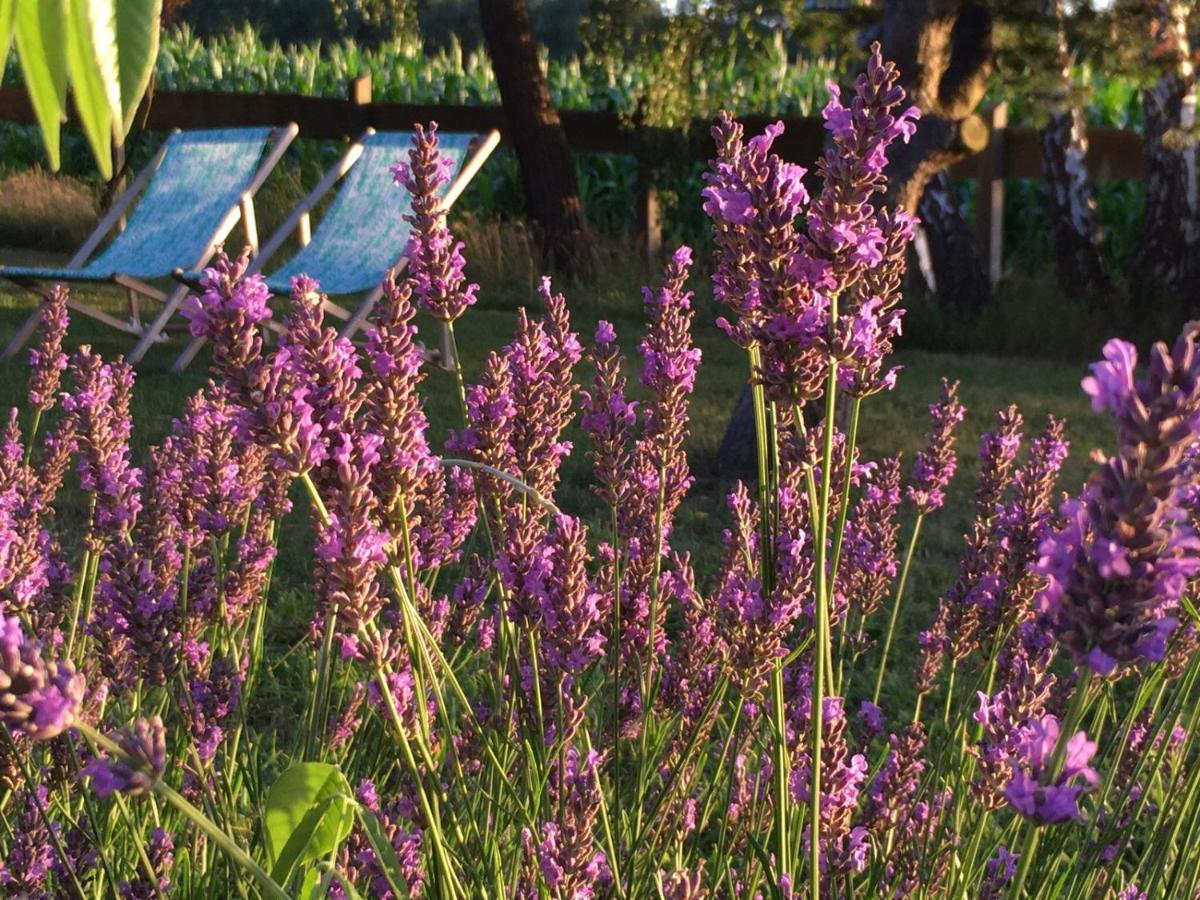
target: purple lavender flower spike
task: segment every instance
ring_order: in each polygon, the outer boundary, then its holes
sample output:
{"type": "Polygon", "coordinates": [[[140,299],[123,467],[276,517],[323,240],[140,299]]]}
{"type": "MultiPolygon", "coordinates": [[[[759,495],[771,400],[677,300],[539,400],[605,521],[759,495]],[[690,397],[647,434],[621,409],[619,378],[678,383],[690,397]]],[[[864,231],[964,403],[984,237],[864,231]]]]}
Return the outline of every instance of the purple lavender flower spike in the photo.
{"type": "Polygon", "coordinates": [[[431,123],[427,129],[417,124],[408,163],[396,164],[392,170],[396,182],[409,192],[413,212],[404,218],[413,226],[408,250],[409,274],[422,307],[443,321],[452,322],[474,304],[479,286],[466,281],[462,242],[456,242],[446,225],[439,190],[451,180],[453,173],[450,159],[438,153],[437,123],[431,123]]]}
{"type": "Polygon", "coordinates": [[[1042,824],[1053,824],[1081,817],[1078,803],[1080,795],[1089,787],[1097,784],[1098,776],[1089,764],[1097,749],[1096,743],[1089,740],[1084,732],[1079,731],[1067,740],[1060,775],[1053,777],[1051,768],[1059,738],[1059,722],[1056,717],[1048,715],[1032,721],[1023,729],[1017,743],[1018,763],[1005,795],[1012,806],[1021,814],[1042,824]],[[1071,783],[1078,778],[1083,784],[1071,783]]]}
{"type": "Polygon", "coordinates": [[[147,844],[148,858],[157,877],[153,882],[144,871],[136,880],[122,882],[119,887],[123,900],[154,900],[154,898],[170,896],[171,874],[174,864],[174,836],[160,828],[155,828],[147,844]]]}
{"type": "Polygon", "coordinates": [[[237,260],[232,261],[222,252],[215,263],[204,271],[200,282],[201,294],[187,297],[182,309],[184,316],[190,320],[190,330],[193,336],[205,338],[212,342],[214,349],[214,364],[219,371],[231,372],[245,366],[261,352],[262,342],[258,326],[272,316],[268,304],[271,295],[261,275],[245,276],[250,260],[248,247],[237,260]]]}
{"type": "Polygon", "coordinates": [[[8,851],[0,862],[0,884],[8,897],[50,897],[55,894],[50,890],[49,877],[54,871],[57,857],[51,835],[46,825],[45,814],[49,807],[49,794],[45,784],[38,784],[34,790],[23,792],[24,807],[18,819],[11,807],[8,813],[8,851]]]}
{"type": "Polygon", "coordinates": [[[894,386],[897,371],[883,365],[900,330],[901,311],[897,309],[906,246],[913,236],[914,219],[904,213],[876,209],[871,200],[885,188],[886,149],[896,138],[909,139],[918,113],[913,107],[897,112],[904,97],[894,65],[883,61],[876,43],[866,71],[857,81],[853,100],[846,107],[835,87],[823,114],[834,141],[817,166],[824,188],[812,201],[802,181],[805,171],[769,152],[783,125],[771,125],[763,135],[744,142],[741,127],[724,114],[713,131],[719,154],[706,178],[704,209],[712,217],[718,262],[713,282],[717,298],[735,311],[736,321],[718,320],[739,346],[759,348],[763,365],[751,376],[765,387],[769,397],[793,405],[821,396],[831,357],[841,360],[840,383],[851,394],[862,397],[894,386]],[[831,322],[834,297],[838,302],[838,321],[831,322]],[[800,215],[805,215],[805,230],[795,227],[800,215]]]}
{"type": "Polygon", "coordinates": [[[163,773],[166,763],[165,732],[161,718],[156,716],[149,720],[139,719],[133,728],[116,734],[114,739],[123,752],[125,757],[100,757],[83,768],[82,774],[91,778],[93,788],[102,798],[116,791],[131,796],[140,796],[150,791],[163,773]]]}
{"type": "Polygon", "coordinates": [[[582,754],[572,746],[566,751],[565,766],[553,766],[549,791],[559,815],[555,820],[542,823],[537,833],[527,827],[521,835],[528,864],[522,874],[517,893],[517,897],[530,900],[539,896],[539,882],[549,887],[553,895],[588,900],[600,896],[612,877],[606,855],[597,849],[595,827],[599,811],[599,791],[598,772],[601,760],[595,751],[582,754]]]}
{"type": "Polygon", "coordinates": [[[68,288],[62,284],[57,284],[51,290],[49,296],[41,309],[41,325],[39,329],[37,344],[30,354],[31,371],[28,394],[29,403],[34,409],[45,412],[51,409],[57,401],[57,393],[62,374],[68,366],[68,357],[62,350],[62,343],[68,327],[68,312],[67,308],[68,288]]]}
{"type": "Polygon", "coordinates": [[[957,458],[955,454],[956,429],[965,416],[965,408],[959,401],[957,395],[958,383],[943,379],[940,399],[929,407],[932,422],[925,449],[918,451],[914,458],[912,482],[907,489],[907,496],[921,514],[927,514],[941,507],[945,499],[945,489],[955,474],[957,467],[957,458]]]}
{"type": "Polygon", "coordinates": [[[996,855],[988,860],[985,866],[985,877],[980,887],[980,900],[997,900],[1004,896],[1005,889],[1016,874],[1020,855],[1010,852],[1005,846],[1000,846],[997,850],[996,855]]]}
{"type": "MultiPolygon", "coordinates": [[[[423,839],[421,830],[408,823],[412,818],[411,809],[415,804],[411,798],[401,797],[386,803],[381,802],[376,786],[371,780],[363,780],[355,793],[367,814],[376,817],[380,831],[388,840],[407,887],[406,897],[414,900],[424,895],[425,878],[421,855],[423,839]]],[[[339,854],[341,867],[352,875],[355,882],[364,887],[369,887],[369,896],[383,900],[403,900],[391,890],[391,880],[366,834],[356,827],[339,854]]],[[[341,900],[347,896],[338,886],[331,885],[330,897],[341,900]]]]}
{"type": "Polygon", "coordinates": [[[74,721],[84,694],[84,681],[69,662],[45,661],[38,642],[27,637],[18,618],[0,618],[0,718],[8,728],[20,732],[37,741],[48,740],[69,729],[74,721]]]}
{"type": "Polygon", "coordinates": [[[1106,676],[1133,664],[1161,660],[1178,621],[1174,614],[1187,584],[1200,570],[1200,541],[1185,512],[1191,471],[1186,457],[1200,428],[1200,356],[1196,344],[1200,326],[1187,325],[1171,349],[1160,343],[1154,347],[1144,376],[1135,379],[1136,354],[1130,345],[1111,340],[1105,349],[1106,360],[1095,364],[1083,384],[1095,407],[1111,414],[1118,428],[1116,453],[1103,459],[1078,498],[1065,502],[1060,510],[1061,525],[1042,542],[1037,569],[1046,582],[1034,601],[1053,634],[1065,645],[1076,662],[1106,676]]]}

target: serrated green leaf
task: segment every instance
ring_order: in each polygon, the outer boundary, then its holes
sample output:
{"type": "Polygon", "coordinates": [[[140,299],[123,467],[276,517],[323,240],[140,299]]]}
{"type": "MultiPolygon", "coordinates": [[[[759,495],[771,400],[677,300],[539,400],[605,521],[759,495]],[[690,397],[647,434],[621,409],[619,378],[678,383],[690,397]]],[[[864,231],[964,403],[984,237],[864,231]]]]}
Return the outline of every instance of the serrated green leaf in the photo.
{"type": "Polygon", "coordinates": [[[106,180],[112,177],[111,143],[114,119],[119,115],[120,93],[117,72],[113,5],[111,0],[69,0],[68,19],[66,32],[67,58],[73,99],[81,124],[101,173],[106,180]]]}
{"type": "Polygon", "coordinates": [[[67,14],[67,0],[16,0],[14,24],[15,41],[26,87],[42,133],[51,169],[58,170],[60,163],[60,127],[65,118],[65,104],[67,81],[67,62],[63,36],[66,30],[67,14]]]}
{"type": "Polygon", "coordinates": [[[121,114],[121,136],[128,134],[139,104],[149,84],[158,54],[162,0],[120,0],[116,7],[116,39],[118,52],[121,114]]]}
{"type": "Polygon", "coordinates": [[[271,877],[278,883],[285,884],[295,866],[331,854],[348,835],[353,823],[355,805],[346,779],[336,766],[323,763],[299,763],[283,772],[268,793],[265,816],[265,830],[271,877]]]}

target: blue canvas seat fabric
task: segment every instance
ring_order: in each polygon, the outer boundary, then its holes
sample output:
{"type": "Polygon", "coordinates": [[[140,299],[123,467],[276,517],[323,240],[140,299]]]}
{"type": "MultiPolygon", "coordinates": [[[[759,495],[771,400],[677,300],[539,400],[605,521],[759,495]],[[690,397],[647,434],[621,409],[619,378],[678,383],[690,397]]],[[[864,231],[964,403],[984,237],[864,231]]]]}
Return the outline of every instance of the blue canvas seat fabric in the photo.
{"type": "MultiPolygon", "coordinates": [[[[290,291],[292,278],[302,274],[314,278],[327,294],[354,294],[374,289],[405,252],[411,228],[403,217],[412,210],[407,192],[394,184],[390,169],[394,163],[406,160],[412,134],[403,132],[386,132],[364,136],[364,153],[343,180],[338,192],[308,243],[280,268],[265,278],[269,287],[277,293],[290,291]]],[[[460,168],[473,138],[470,134],[439,134],[439,150],[452,159],[454,172],[460,168]]]]}
{"type": "Polygon", "coordinates": [[[126,227],[101,254],[78,269],[4,266],[0,270],[3,276],[44,280],[74,280],[103,281],[119,274],[145,278],[165,277],[177,268],[191,268],[206,250],[209,238],[229,209],[236,205],[253,178],[271,131],[270,127],[197,130],[177,133],[168,138],[167,151],[129,218],[126,227]]]}

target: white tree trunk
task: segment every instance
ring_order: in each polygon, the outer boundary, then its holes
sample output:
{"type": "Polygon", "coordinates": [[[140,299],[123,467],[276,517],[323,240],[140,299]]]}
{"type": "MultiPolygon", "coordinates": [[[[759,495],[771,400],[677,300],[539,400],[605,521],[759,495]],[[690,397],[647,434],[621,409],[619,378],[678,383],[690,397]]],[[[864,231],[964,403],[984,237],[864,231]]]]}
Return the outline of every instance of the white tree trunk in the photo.
{"type": "Polygon", "coordinates": [[[1100,231],[1096,215],[1095,203],[1086,165],[1087,144],[1086,121],[1076,100],[1071,56],[1064,24],[1064,0],[1045,0],[1043,13],[1055,23],[1057,46],[1057,82],[1049,119],[1040,136],[1043,162],[1043,179],[1048,217],[1053,238],[1058,285],[1068,294],[1095,301],[1107,295],[1110,282],[1099,251],[1100,231]]]}

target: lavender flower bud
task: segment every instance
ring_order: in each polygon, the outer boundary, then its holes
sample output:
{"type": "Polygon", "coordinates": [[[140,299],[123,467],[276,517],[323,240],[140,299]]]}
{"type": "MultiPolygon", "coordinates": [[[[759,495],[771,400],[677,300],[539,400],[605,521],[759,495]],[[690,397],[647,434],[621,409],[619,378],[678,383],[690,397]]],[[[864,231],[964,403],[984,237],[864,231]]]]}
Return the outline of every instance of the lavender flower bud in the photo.
{"type": "Polygon", "coordinates": [[[83,698],[84,681],[69,662],[45,661],[38,641],[26,637],[18,618],[0,618],[0,718],[10,729],[21,732],[34,740],[43,741],[54,737],[71,728],[83,698]]]}
{"type": "Polygon", "coordinates": [[[1095,786],[1099,778],[1089,764],[1097,749],[1096,743],[1089,740],[1083,731],[1078,732],[1068,739],[1060,774],[1054,778],[1051,767],[1059,737],[1059,722],[1056,717],[1047,715],[1033,721],[1023,729],[1017,743],[1018,765],[1004,795],[1019,813],[1040,823],[1051,824],[1081,817],[1077,800],[1086,787],[1071,782],[1077,778],[1089,786],[1095,786]]]}
{"type": "Polygon", "coordinates": [[[958,382],[951,383],[943,378],[940,399],[929,407],[932,423],[925,449],[917,452],[914,459],[912,482],[907,489],[907,496],[921,514],[927,514],[941,507],[945,498],[944,490],[953,478],[957,467],[957,458],[955,454],[956,428],[964,418],[965,408],[957,398],[958,382]]]}
{"type": "Polygon", "coordinates": [[[1117,453],[1103,460],[1079,498],[1066,502],[1060,512],[1065,523],[1042,543],[1037,570],[1047,581],[1035,601],[1051,629],[1077,662],[1104,676],[1119,666],[1160,660],[1178,620],[1172,615],[1189,580],[1200,572],[1200,542],[1182,508],[1189,471],[1186,454],[1196,440],[1200,409],[1200,357],[1196,345],[1198,325],[1187,325],[1172,349],[1156,344],[1144,378],[1135,379],[1136,353],[1131,345],[1113,340],[1105,346],[1105,360],[1095,364],[1083,385],[1097,410],[1107,410],[1117,423],[1117,453]]]}
{"type": "Polygon", "coordinates": [[[439,154],[436,122],[426,128],[416,125],[408,163],[397,163],[392,169],[395,181],[410,193],[412,212],[404,217],[412,226],[412,233],[406,254],[416,295],[424,309],[443,321],[452,322],[476,302],[478,285],[466,281],[462,242],[456,242],[446,225],[439,191],[453,177],[453,167],[450,159],[439,154]]]}
{"type": "Polygon", "coordinates": [[[133,729],[116,733],[114,739],[124,754],[123,758],[99,757],[84,768],[82,774],[91,778],[93,788],[103,798],[116,791],[132,796],[140,796],[150,791],[162,775],[166,764],[165,732],[161,718],[156,716],[149,720],[139,719],[133,729]]]}
{"type": "Polygon", "coordinates": [[[250,252],[248,247],[234,262],[221,252],[212,266],[204,270],[200,284],[202,293],[188,297],[182,308],[183,315],[190,320],[190,331],[193,336],[207,339],[213,344],[215,369],[230,375],[244,368],[261,354],[262,342],[258,327],[272,316],[268,303],[271,295],[261,274],[245,276],[250,260],[250,252]]]}
{"type": "Polygon", "coordinates": [[[55,284],[40,310],[41,324],[39,328],[37,344],[30,354],[31,371],[28,394],[30,406],[45,413],[54,406],[61,376],[68,366],[68,357],[62,350],[62,343],[68,327],[68,313],[67,309],[68,289],[64,284],[55,284]]]}

